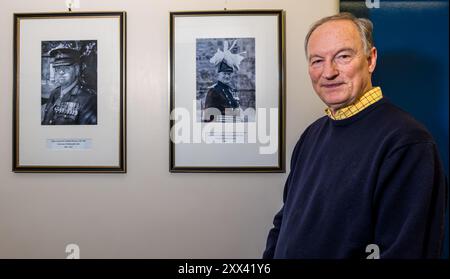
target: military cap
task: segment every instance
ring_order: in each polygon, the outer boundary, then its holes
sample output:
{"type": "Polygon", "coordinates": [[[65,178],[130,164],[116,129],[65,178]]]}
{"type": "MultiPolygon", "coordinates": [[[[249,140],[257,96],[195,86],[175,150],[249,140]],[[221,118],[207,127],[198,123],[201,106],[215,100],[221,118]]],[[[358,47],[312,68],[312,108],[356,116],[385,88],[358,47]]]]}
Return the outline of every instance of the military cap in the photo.
{"type": "Polygon", "coordinates": [[[218,73],[223,72],[227,73],[231,73],[234,72],[234,68],[228,65],[225,61],[221,61],[218,65],[218,73]]]}
{"type": "Polygon", "coordinates": [[[50,56],[54,58],[53,66],[59,66],[77,64],[80,62],[80,55],[78,51],[74,49],[68,48],[57,48],[50,51],[50,56]]]}

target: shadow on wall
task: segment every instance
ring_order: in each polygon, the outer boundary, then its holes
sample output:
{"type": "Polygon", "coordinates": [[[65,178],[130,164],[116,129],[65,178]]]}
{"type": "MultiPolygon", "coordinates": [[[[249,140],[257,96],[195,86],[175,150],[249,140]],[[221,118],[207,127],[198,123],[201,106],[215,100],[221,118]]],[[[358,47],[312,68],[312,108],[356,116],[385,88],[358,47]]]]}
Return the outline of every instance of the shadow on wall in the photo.
{"type": "MultiPolygon", "coordinates": [[[[442,154],[449,154],[449,137],[448,130],[449,120],[448,91],[443,90],[443,87],[448,86],[444,82],[446,79],[445,63],[419,53],[403,51],[395,52],[379,53],[379,58],[373,78],[373,82],[375,86],[381,86],[384,95],[394,103],[406,111],[412,114],[419,121],[424,124],[429,131],[433,136],[438,146],[443,164],[448,177],[448,156],[442,156],[442,154]]],[[[448,259],[449,253],[449,236],[448,207],[447,207],[445,235],[443,257],[448,259]]]]}

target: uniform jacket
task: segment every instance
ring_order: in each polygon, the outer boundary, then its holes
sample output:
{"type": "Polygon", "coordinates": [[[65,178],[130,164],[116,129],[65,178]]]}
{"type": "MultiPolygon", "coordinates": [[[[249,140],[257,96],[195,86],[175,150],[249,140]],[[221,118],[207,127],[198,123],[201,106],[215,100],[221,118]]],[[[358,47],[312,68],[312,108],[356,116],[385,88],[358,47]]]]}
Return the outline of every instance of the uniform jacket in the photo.
{"type": "Polygon", "coordinates": [[[77,84],[61,98],[60,95],[61,87],[58,87],[52,91],[43,111],[44,116],[42,121],[42,125],[97,125],[97,96],[83,88],[80,84],[77,84]]]}

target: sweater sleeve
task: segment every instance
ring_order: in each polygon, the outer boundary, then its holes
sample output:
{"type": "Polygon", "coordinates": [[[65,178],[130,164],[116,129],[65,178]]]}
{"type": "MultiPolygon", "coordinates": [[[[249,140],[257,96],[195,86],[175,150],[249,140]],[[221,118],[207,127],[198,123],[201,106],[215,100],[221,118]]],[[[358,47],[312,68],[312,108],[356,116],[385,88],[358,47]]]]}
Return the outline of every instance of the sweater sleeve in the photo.
{"type": "Polygon", "coordinates": [[[292,155],[290,168],[290,172],[287,179],[285,183],[283,194],[283,205],[279,212],[275,216],[273,222],[273,226],[269,232],[266,244],[265,252],[264,250],[263,255],[263,259],[273,259],[275,250],[277,244],[279,233],[283,218],[284,208],[284,204],[286,201],[288,193],[291,178],[294,171],[295,173],[295,167],[299,154],[299,150],[302,143],[307,134],[309,126],[304,132],[297,143],[293,151],[292,155]]]}
{"type": "Polygon", "coordinates": [[[383,162],[379,174],[379,179],[374,194],[374,243],[379,246],[381,259],[396,258],[438,258],[441,253],[444,235],[444,219],[447,195],[447,181],[434,142],[423,142],[406,145],[397,149],[383,162]]]}
{"type": "MultiPolygon", "coordinates": [[[[274,254],[277,242],[280,229],[282,222],[284,209],[284,205],[283,205],[279,212],[275,215],[273,222],[273,226],[269,232],[268,237],[266,243],[266,247],[264,252],[263,253],[263,259],[272,259],[274,256],[274,254]]],[[[286,196],[287,188],[289,184],[290,178],[291,175],[289,175],[285,185],[283,197],[283,202],[285,202],[286,196]]]]}

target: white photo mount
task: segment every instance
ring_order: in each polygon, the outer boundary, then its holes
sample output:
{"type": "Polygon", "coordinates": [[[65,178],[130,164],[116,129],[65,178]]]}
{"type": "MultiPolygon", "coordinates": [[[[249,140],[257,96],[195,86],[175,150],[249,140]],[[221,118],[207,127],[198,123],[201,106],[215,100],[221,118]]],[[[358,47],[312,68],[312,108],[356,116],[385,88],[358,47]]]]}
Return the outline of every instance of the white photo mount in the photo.
{"type": "Polygon", "coordinates": [[[71,12],[69,13],[22,13],[14,14],[14,84],[13,131],[13,172],[43,172],[126,173],[126,38],[126,12],[71,12]],[[95,41],[97,54],[95,63],[97,76],[96,80],[97,118],[95,125],[43,125],[41,117],[42,104],[41,91],[46,64],[43,63],[43,43],[53,41],[77,42],[86,41],[95,41]]]}

